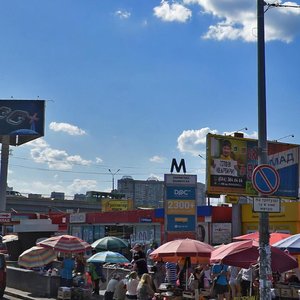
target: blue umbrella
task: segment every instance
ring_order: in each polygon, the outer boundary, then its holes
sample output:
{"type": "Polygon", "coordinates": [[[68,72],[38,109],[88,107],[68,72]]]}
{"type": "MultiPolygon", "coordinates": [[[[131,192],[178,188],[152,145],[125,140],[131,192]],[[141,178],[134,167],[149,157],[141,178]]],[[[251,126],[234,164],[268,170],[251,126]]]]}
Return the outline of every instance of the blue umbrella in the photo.
{"type": "Polygon", "coordinates": [[[273,244],[273,246],[279,248],[283,250],[287,250],[290,254],[300,253],[300,234],[294,234],[278,242],[273,244]]]}
{"type": "Polygon", "coordinates": [[[87,258],[87,262],[92,263],[90,262],[99,263],[129,263],[129,260],[121,254],[116,252],[108,251],[102,251],[104,252],[99,252],[95,254],[88,259],[87,258]]]}

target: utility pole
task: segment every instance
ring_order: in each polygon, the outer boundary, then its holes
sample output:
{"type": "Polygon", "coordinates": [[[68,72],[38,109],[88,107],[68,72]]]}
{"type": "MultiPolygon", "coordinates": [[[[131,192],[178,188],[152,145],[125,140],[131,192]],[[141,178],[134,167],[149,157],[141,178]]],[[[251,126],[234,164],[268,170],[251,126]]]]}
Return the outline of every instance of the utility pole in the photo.
{"type": "MultiPolygon", "coordinates": [[[[265,68],[265,44],[264,21],[264,7],[265,3],[264,0],[257,0],[257,48],[258,70],[258,165],[267,164],[268,162],[267,134],[266,117],[266,91],[265,68]]],[[[269,241],[269,213],[265,212],[261,212],[259,215],[259,282],[260,300],[267,300],[271,299],[271,255],[269,241]]],[[[259,196],[263,196],[260,193],[259,196]]]]}
{"type": "Polygon", "coordinates": [[[113,193],[115,189],[114,186],[115,188],[114,181],[114,177],[120,170],[119,168],[116,172],[112,172],[111,169],[108,169],[112,176],[112,193],[113,193]]]}
{"type": "Polygon", "coordinates": [[[2,138],[1,159],[0,180],[0,211],[5,213],[6,209],[6,200],[7,180],[8,164],[9,156],[10,136],[8,135],[3,135],[2,138]]]}

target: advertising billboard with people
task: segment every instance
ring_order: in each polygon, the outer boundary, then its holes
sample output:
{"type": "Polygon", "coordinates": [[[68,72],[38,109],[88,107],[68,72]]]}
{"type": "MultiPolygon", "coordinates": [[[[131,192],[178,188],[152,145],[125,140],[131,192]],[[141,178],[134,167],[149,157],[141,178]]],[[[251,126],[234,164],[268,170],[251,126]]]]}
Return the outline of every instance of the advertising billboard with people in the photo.
{"type": "MultiPolygon", "coordinates": [[[[229,136],[207,134],[207,160],[206,183],[208,195],[226,195],[255,196],[257,193],[252,184],[252,177],[253,171],[258,164],[258,140],[229,136]]],[[[299,185],[299,145],[282,143],[270,141],[268,143],[268,164],[272,166],[278,171],[280,178],[280,185],[277,191],[272,195],[278,197],[297,198],[299,185]]]]}

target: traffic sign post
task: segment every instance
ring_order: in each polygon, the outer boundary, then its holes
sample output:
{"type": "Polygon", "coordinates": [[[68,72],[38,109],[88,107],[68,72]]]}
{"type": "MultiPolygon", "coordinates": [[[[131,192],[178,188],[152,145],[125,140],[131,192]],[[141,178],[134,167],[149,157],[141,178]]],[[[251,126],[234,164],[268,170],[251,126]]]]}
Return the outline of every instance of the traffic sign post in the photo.
{"type": "Polygon", "coordinates": [[[252,177],[252,183],[255,189],[255,190],[264,195],[271,195],[275,193],[278,189],[280,184],[280,178],[277,170],[273,167],[269,165],[265,164],[261,164],[256,167],[253,172],[252,177]]]}

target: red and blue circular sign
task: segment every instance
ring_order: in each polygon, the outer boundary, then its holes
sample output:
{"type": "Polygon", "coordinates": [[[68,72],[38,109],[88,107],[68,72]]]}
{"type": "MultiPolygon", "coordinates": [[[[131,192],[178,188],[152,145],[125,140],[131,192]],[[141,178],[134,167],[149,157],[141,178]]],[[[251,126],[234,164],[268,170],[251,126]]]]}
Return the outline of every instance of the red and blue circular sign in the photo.
{"type": "Polygon", "coordinates": [[[271,166],[266,164],[261,164],[263,165],[258,165],[254,170],[252,176],[252,183],[256,191],[257,191],[262,194],[267,195],[271,195],[277,191],[279,187],[280,183],[280,177],[278,172],[275,168],[271,166]]]}

